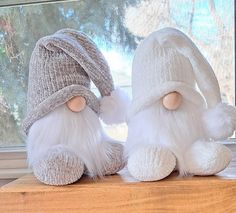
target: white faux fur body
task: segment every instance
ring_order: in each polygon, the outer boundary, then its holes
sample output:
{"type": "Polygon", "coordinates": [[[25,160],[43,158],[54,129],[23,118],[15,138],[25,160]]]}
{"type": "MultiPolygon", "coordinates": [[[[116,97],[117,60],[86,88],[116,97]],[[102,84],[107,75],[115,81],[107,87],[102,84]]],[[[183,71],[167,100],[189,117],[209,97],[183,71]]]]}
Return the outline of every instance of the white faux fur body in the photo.
{"type": "Polygon", "coordinates": [[[180,174],[184,175],[186,172],[184,158],[184,154],[189,147],[198,139],[204,139],[205,137],[204,131],[202,127],[201,116],[201,109],[188,101],[184,100],[182,106],[176,111],[170,111],[166,110],[160,102],[156,103],[132,117],[129,123],[129,131],[125,149],[126,157],[133,153],[136,149],[142,146],[153,145],[160,145],[169,149],[174,153],[177,159],[177,164],[180,174]]]}
{"type": "Polygon", "coordinates": [[[84,163],[87,168],[89,175],[93,177],[96,176],[102,176],[104,171],[104,167],[111,159],[112,146],[111,141],[104,133],[98,117],[89,107],[87,107],[79,113],[73,113],[64,105],[62,105],[41,119],[34,123],[29,132],[27,147],[29,164],[33,165],[34,161],[40,158],[49,148],[59,144],[65,146],[76,154],[84,163]]]}
{"type": "Polygon", "coordinates": [[[212,175],[224,169],[230,161],[232,157],[231,151],[221,144],[216,143],[211,139],[225,139],[233,134],[235,129],[236,111],[235,107],[220,103],[216,107],[206,110],[204,106],[200,107],[183,98],[183,102],[178,110],[174,111],[166,110],[162,104],[161,101],[157,102],[138,113],[130,119],[128,137],[125,149],[126,158],[129,159],[140,148],[146,149],[149,147],[164,147],[170,150],[175,156],[177,160],[177,168],[179,171],[180,175],[194,174],[203,175],[212,175]]]}

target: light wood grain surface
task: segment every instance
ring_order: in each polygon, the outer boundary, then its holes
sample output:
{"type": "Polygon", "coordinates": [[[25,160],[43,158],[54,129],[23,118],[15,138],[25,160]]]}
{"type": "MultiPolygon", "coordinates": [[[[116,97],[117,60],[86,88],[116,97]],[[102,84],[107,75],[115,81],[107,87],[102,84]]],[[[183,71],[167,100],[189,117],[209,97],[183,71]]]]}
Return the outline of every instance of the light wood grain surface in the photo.
{"type": "Polygon", "coordinates": [[[100,212],[108,213],[119,212],[131,213],[160,212],[206,212],[215,213],[219,212],[226,213],[236,213],[236,161],[234,160],[228,168],[216,176],[206,177],[193,177],[179,178],[176,173],[161,181],[155,182],[137,182],[130,176],[126,170],[123,170],[120,175],[116,175],[107,177],[102,180],[92,180],[87,177],[84,177],[76,183],[68,186],[59,187],[47,186],[36,180],[34,176],[30,174],[1,187],[0,194],[0,213],[41,212],[39,213],[53,212],[57,213],[64,212],[77,212],[81,213],[100,212]]]}

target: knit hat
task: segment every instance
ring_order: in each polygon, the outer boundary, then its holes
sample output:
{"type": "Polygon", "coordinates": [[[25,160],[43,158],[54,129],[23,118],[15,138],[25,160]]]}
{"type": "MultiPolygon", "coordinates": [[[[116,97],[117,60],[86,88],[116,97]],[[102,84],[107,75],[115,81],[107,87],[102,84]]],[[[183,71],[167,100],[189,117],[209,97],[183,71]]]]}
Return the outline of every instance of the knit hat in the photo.
{"type": "Polygon", "coordinates": [[[133,99],[129,115],[131,116],[160,99],[165,95],[171,92],[176,91],[180,93],[186,99],[200,106],[205,106],[205,101],[197,89],[196,84],[204,97],[209,108],[214,107],[216,104],[221,102],[219,84],[211,67],[195,45],[185,34],[178,30],[171,28],[165,28],[163,29],[152,33],[140,43],[136,50],[133,62],[132,75],[132,89],[133,99]]]}
{"type": "Polygon", "coordinates": [[[83,33],[72,29],[62,29],[51,35],[41,38],[36,44],[31,57],[29,67],[28,89],[27,100],[27,115],[22,127],[27,134],[31,125],[36,121],[59,106],[65,103],[73,97],[76,96],[83,96],[85,99],[88,106],[98,114],[102,114],[106,119],[107,113],[110,120],[108,123],[116,122],[123,122],[124,118],[123,112],[119,112],[121,117],[117,118],[117,110],[124,110],[121,101],[123,100],[120,96],[120,91],[117,93],[114,89],[113,79],[112,78],[109,67],[104,57],[91,39],[83,33]],[[102,102],[90,91],[90,78],[98,89],[102,97],[108,99],[108,101],[105,102],[113,106],[101,106],[102,102]],[[112,113],[116,114],[115,118],[112,113]],[[107,111],[103,111],[104,107],[107,111]],[[109,117],[112,114],[112,118],[109,117]]]}

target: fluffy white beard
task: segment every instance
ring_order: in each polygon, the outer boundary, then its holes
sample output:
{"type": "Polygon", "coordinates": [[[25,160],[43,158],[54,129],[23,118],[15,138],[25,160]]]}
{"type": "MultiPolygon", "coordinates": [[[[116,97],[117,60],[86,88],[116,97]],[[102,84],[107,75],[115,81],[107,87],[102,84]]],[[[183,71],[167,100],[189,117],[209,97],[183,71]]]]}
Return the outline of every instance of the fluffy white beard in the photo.
{"type": "Polygon", "coordinates": [[[63,145],[78,155],[78,156],[85,164],[89,175],[93,177],[96,176],[102,176],[104,172],[104,165],[109,162],[112,151],[111,140],[104,133],[98,116],[88,107],[79,113],[73,113],[64,105],[62,105],[33,124],[29,131],[27,144],[28,160],[30,166],[32,166],[35,160],[42,157],[48,149],[56,145],[63,145]]]}
{"type": "Polygon", "coordinates": [[[202,119],[203,107],[201,108],[186,100],[183,100],[183,102],[178,110],[172,111],[165,109],[163,105],[160,101],[152,105],[144,110],[140,112],[130,119],[129,125],[129,130],[128,137],[125,149],[126,157],[127,157],[136,149],[143,146],[148,145],[160,145],[169,149],[174,153],[177,159],[177,168],[181,176],[186,174],[185,164],[183,156],[186,151],[196,140],[205,138],[205,135],[202,123],[202,119]]]}

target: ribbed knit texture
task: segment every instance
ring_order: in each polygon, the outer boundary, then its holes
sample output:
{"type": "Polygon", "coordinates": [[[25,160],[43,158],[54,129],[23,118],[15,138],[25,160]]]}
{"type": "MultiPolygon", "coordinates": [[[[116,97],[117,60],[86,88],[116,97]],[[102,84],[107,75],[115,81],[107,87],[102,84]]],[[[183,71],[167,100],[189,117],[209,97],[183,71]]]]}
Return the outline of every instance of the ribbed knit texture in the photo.
{"type": "Polygon", "coordinates": [[[222,144],[213,142],[209,142],[198,140],[186,151],[185,156],[185,160],[188,171],[190,174],[199,175],[213,175],[223,170],[227,167],[231,160],[233,155],[232,154],[231,150],[222,144]]]}
{"type": "Polygon", "coordinates": [[[170,47],[164,47],[159,44],[155,37],[149,37],[142,42],[138,47],[135,53],[132,70],[132,91],[133,99],[130,111],[128,116],[130,117],[147,106],[157,101],[170,92],[176,91],[182,94],[185,98],[190,99],[194,102],[198,103],[202,102],[200,94],[197,92],[195,87],[196,83],[192,66],[187,58],[178,52],[174,49],[170,47]]]}
{"type": "Polygon", "coordinates": [[[134,153],[132,153],[128,160],[128,164],[127,165],[128,169],[132,176],[138,180],[143,181],[155,181],[160,180],[168,176],[174,169],[176,165],[176,159],[172,152],[165,148],[157,146],[146,146],[145,148],[141,148],[137,149],[134,153]]]}
{"type": "Polygon", "coordinates": [[[192,68],[191,64],[190,64],[188,59],[183,56],[173,49],[160,47],[156,44],[151,44],[155,46],[149,48],[145,53],[141,52],[137,52],[135,62],[133,65],[133,82],[132,86],[133,98],[136,99],[142,96],[146,97],[148,93],[154,89],[158,90],[159,86],[169,81],[183,82],[194,88],[195,84],[192,68]]]}
{"type": "Polygon", "coordinates": [[[63,146],[58,145],[49,149],[42,158],[39,159],[34,163],[33,168],[34,173],[37,179],[46,184],[51,185],[66,185],[75,182],[80,179],[84,172],[84,164],[80,158],[73,152],[71,151],[67,148],[63,146]]]}
{"type": "Polygon", "coordinates": [[[41,38],[37,43],[34,49],[30,60],[29,69],[28,91],[27,98],[27,115],[23,125],[23,130],[27,133],[29,128],[34,122],[70,99],[75,96],[83,96],[86,100],[87,105],[97,113],[100,113],[98,98],[90,91],[90,79],[92,80],[99,90],[102,96],[109,96],[114,89],[112,77],[107,63],[105,59],[94,43],[83,33],[70,29],[63,29],[52,35],[41,38]]]}

